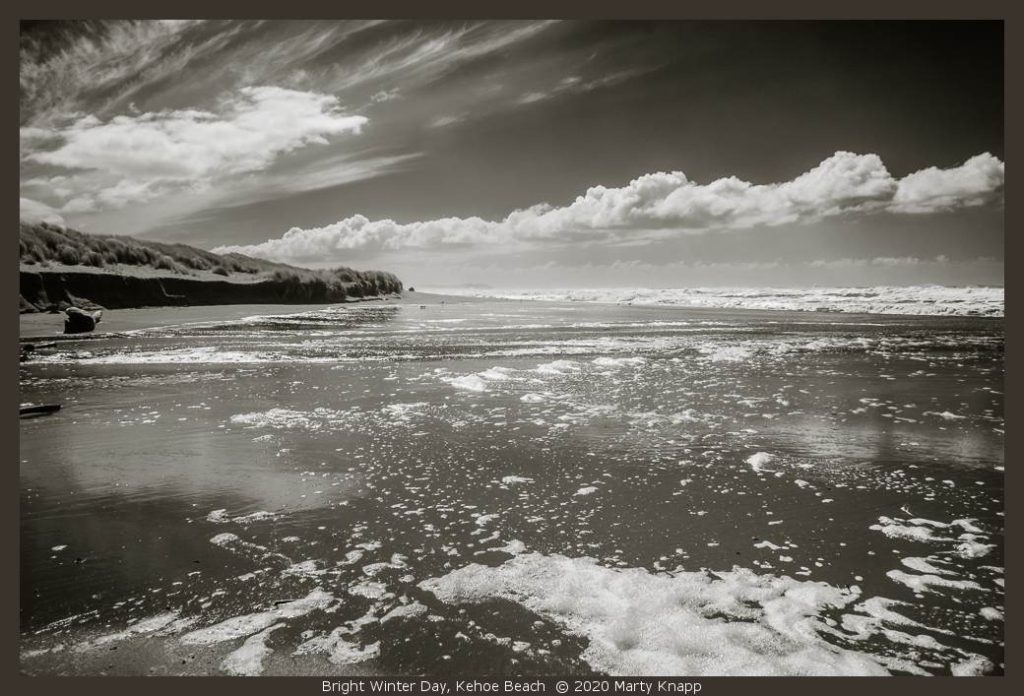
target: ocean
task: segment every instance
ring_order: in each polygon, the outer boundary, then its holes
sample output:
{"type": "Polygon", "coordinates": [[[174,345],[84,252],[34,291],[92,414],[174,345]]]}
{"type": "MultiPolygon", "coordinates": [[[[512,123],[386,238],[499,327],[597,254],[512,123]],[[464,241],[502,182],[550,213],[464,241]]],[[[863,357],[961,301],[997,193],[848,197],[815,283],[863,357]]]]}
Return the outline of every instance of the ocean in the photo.
{"type": "Polygon", "coordinates": [[[254,307],[248,315],[218,307],[110,312],[105,335],[56,341],[19,368],[22,403],[62,403],[60,413],[21,421],[21,670],[30,674],[588,674],[999,674],[1003,673],[1004,341],[1001,289],[918,290],[841,296],[831,291],[682,291],[490,292],[507,298],[408,294],[405,300],[298,309],[254,307]]]}

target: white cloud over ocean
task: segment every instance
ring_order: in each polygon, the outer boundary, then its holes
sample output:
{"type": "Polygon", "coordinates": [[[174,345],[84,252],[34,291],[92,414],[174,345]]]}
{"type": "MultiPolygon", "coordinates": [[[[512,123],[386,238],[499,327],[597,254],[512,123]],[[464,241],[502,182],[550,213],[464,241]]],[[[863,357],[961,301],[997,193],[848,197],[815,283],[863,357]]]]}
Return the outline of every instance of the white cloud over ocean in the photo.
{"type": "Polygon", "coordinates": [[[944,169],[930,167],[901,178],[893,178],[878,155],[839,151],[808,171],[786,182],[756,184],[731,176],[704,183],[692,181],[681,171],[651,173],[617,188],[594,186],[565,207],[540,204],[514,211],[502,220],[489,221],[478,217],[451,217],[402,223],[390,219],[372,220],[357,214],[322,227],[289,229],[283,236],[256,244],[220,246],[216,252],[236,252],[277,260],[301,262],[340,260],[346,251],[355,249],[388,250],[469,246],[526,245],[582,239],[597,241],[621,241],[647,233],[696,233],[811,223],[834,216],[879,213],[918,215],[1001,202],[1005,164],[988,152],[972,157],[960,166],[944,169]]]}
{"type": "Polygon", "coordinates": [[[971,158],[959,167],[948,169],[930,167],[911,174],[902,179],[892,203],[893,210],[911,213],[925,213],[967,206],[982,205],[991,200],[993,193],[1002,191],[1004,179],[1004,164],[990,154],[984,153],[971,158]]]}

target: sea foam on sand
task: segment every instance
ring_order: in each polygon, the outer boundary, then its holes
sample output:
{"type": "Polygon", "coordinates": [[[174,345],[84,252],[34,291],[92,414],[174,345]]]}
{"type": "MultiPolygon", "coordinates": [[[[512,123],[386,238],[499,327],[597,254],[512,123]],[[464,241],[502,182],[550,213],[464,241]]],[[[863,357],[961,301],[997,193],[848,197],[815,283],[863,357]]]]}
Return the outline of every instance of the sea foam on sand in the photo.
{"type": "Polygon", "coordinates": [[[182,635],[180,641],[184,644],[208,645],[252,635],[269,628],[280,621],[304,616],[315,610],[325,609],[335,602],[333,595],[317,588],[309,593],[306,597],[285,603],[270,610],[233,617],[219,623],[182,635]]]}
{"type": "Polygon", "coordinates": [[[266,642],[269,637],[270,633],[286,625],[282,623],[278,623],[267,628],[259,633],[248,638],[243,645],[228,655],[221,663],[221,668],[229,674],[237,676],[259,676],[263,671],[263,659],[271,654],[273,650],[266,646],[266,642]]]}
{"type": "Polygon", "coordinates": [[[757,452],[746,459],[745,462],[751,466],[752,470],[759,473],[764,471],[763,467],[775,460],[774,455],[764,452],[757,452]]]}
{"type": "MultiPolygon", "coordinates": [[[[844,635],[823,618],[823,612],[847,609],[861,597],[858,587],[841,588],[818,582],[759,574],[740,568],[725,572],[681,572],[657,575],[640,568],[624,569],[600,567],[595,559],[531,553],[521,554],[496,567],[473,564],[419,584],[449,604],[478,603],[495,599],[508,599],[590,640],[582,656],[594,669],[617,675],[887,675],[891,668],[920,672],[911,661],[841,647],[822,638],[825,633],[852,641],[865,639],[869,635],[844,635]]],[[[884,618],[872,614],[868,601],[855,607],[869,615],[850,615],[862,620],[853,624],[868,632],[884,618]]]]}

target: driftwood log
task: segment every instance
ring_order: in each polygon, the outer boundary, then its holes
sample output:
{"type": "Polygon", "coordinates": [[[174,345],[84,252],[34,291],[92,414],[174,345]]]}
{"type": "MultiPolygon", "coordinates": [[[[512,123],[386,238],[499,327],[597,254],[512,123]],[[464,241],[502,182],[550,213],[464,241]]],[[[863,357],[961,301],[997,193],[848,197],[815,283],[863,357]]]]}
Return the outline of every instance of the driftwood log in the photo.
{"type": "Polygon", "coordinates": [[[43,415],[53,413],[58,411],[62,408],[60,404],[51,404],[47,405],[38,405],[21,407],[19,411],[19,415],[43,415]]]}

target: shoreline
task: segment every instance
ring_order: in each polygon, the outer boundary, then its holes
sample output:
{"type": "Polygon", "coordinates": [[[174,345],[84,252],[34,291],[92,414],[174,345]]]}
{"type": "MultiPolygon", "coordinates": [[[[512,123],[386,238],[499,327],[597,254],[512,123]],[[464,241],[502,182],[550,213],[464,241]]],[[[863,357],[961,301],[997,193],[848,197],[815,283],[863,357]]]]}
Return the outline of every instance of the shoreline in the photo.
{"type": "Polygon", "coordinates": [[[111,336],[123,332],[214,321],[232,321],[256,314],[292,314],[311,311],[328,307],[367,303],[402,305],[420,305],[453,304],[482,301],[475,298],[406,291],[403,295],[350,299],[343,302],[293,304],[278,303],[272,304],[235,304],[176,306],[161,306],[104,310],[102,320],[95,332],[80,334],[63,334],[64,313],[43,312],[19,314],[19,342],[43,340],[87,340],[111,336]]]}
{"type": "Polygon", "coordinates": [[[72,341],[111,337],[123,332],[219,321],[231,321],[258,314],[296,314],[325,308],[365,303],[424,306],[493,303],[520,306],[524,304],[579,306],[603,306],[665,312],[683,312],[699,317],[734,318],[776,316],[780,323],[833,323],[837,325],[864,323],[867,319],[874,323],[893,323],[940,322],[955,325],[970,325],[1000,323],[1005,321],[1005,316],[938,314],[906,314],[858,312],[833,312],[785,309],[692,306],[657,304],[490,297],[407,290],[400,294],[322,303],[262,303],[177,306],[173,305],[104,310],[102,321],[95,332],[80,334],[63,334],[63,313],[25,313],[19,315],[19,343],[43,340],[72,341]]]}

